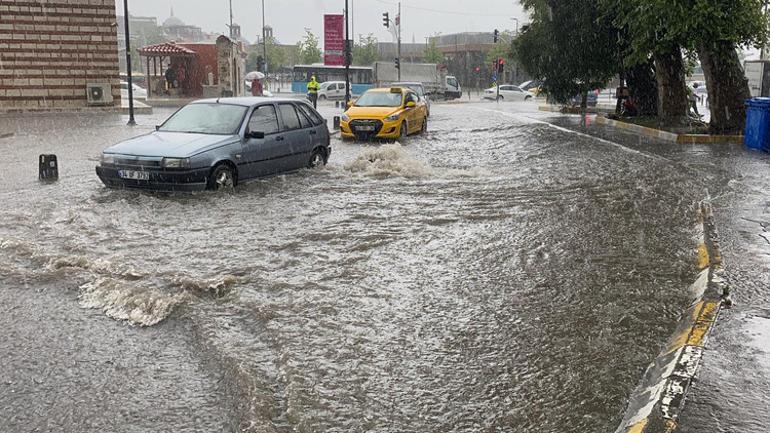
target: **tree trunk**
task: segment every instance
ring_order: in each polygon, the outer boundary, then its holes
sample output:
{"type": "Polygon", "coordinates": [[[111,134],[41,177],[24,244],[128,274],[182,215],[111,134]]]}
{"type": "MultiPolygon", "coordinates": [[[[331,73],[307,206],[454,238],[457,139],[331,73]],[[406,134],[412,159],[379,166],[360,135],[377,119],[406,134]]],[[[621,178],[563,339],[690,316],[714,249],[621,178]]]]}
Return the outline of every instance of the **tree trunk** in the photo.
{"type": "Polygon", "coordinates": [[[658,92],[657,83],[655,77],[655,68],[653,62],[649,62],[637,65],[627,71],[627,79],[630,92],[634,100],[640,116],[658,116],[658,92]]]}
{"type": "Polygon", "coordinates": [[[583,91],[581,97],[581,111],[583,114],[587,113],[587,108],[588,104],[587,100],[588,96],[588,92],[587,91],[583,91]]]}
{"type": "Polygon", "coordinates": [[[751,97],[749,87],[734,44],[730,42],[718,41],[711,44],[698,47],[698,54],[702,64],[708,90],[709,103],[711,111],[711,122],[710,127],[713,133],[729,134],[734,133],[740,133],[744,128],[746,112],[745,101],[751,97]]]}
{"type": "Polygon", "coordinates": [[[687,125],[688,103],[686,90],[685,73],[684,65],[680,47],[674,46],[665,53],[658,53],[654,55],[658,93],[658,116],[663,125],[687,125]]]}

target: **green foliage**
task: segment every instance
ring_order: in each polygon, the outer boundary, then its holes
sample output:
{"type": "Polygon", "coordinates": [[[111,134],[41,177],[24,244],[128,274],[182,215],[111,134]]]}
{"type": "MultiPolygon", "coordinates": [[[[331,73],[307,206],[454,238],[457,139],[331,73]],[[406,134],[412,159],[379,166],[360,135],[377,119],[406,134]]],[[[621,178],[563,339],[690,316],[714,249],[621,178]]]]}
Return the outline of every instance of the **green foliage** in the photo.
{"type": "Polygon", "coordinates": [[[435,38],[430,38],[430,41],[425,51],[425,62],[427,63],[442,64],[445,59],[444,54],[438,49],[435,38]]]}
{"type": "Polygon", "coordinates": [[[532,23],[521,35],[512,42],[511,54],[522,68],[535,78],[542,80],[544,89],[555,100],[564,102],[578,94],[604,86],[620,70],[617,52],[618,33],[611,21],[605,17],[599,9],[597,0],[521,0],[523,4],[532,17],[532,23]]]}
{"type": "Polygon", "coordinates": [[[378,39],[371,33],[366,36],[360,36],[359,41],[353,46],[353,64],[359,66],[368,66],[373,64],[378,58],[378,39]]]}
{"type": "Polygon", "coordinates": [[[307,29],[305,37],[297,44],[297,49],[300,63],[308,65],[321,62],[322,58],[322,52],[320,48],[318,37],[308,30],[307,29]]]}
{"type": "Polygon", "coordinates": [[[598,0],[607,18],[611,17],[618,28],[624,29],[628,45],[626,52],[627,63],[634,64],[645,62],[651,53],[663,52],[675,45],[690,51],[694,51],[705,44],[712,45],[718,42],[728,42],[738,45],[751,45],[759,47],[766,38],[767,19],[762,13],[763,0],[598,0]]]}
{"type": "MultiPolygon", "coordinates": [[[[287,55],[286,50],[282,47],[274,36],[271,36],[265,39],[267,54],[268,71],[272,73],[288,66],[293,66],[287,64],[287,55]]],[[[264,48],[261,43],[250,47],[246,62],[247,71],[253,71],[258,70],[258,57],[264,57],[264,48]]]]}

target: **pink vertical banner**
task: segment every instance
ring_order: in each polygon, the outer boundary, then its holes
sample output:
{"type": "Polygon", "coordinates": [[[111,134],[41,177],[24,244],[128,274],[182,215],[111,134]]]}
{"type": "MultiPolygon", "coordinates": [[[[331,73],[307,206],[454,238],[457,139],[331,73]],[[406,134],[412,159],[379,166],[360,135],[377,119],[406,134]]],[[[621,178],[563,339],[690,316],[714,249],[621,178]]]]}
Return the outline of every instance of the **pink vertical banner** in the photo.
{"type": "Polygon", "coordinates": [[[324,17],[324,64],[328,66],[340,66],[344,65],[344,15],[340,14],[326,14],[324,17]]]}

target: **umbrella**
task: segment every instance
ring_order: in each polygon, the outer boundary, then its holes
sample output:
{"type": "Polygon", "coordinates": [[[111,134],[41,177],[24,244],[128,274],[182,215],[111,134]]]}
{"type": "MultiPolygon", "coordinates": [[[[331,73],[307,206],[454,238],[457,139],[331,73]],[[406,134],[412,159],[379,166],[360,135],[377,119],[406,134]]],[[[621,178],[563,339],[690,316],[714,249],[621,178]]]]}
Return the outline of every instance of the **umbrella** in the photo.
{"type": "Polygon", "coordinates": [[[245,81],[248,81],[261,80],[265,78],[265,75],[262,73],[257,71],[254,71],[247,73],[245,77],[245,81]]]}

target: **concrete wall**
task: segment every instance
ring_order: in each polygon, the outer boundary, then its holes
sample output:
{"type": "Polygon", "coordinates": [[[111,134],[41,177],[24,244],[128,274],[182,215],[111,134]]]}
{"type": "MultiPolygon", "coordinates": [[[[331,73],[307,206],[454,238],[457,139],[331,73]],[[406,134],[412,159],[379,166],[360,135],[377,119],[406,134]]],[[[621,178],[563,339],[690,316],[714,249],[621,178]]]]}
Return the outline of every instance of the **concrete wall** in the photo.
{"type": "Polygon", "coordinates": [[[117,34],[115,11],[115,0],[0,0],[0,111],[23,110],[75,109],[87,107],[86,83],[110,83],[115,107],[120,105],[117,34]]]}

